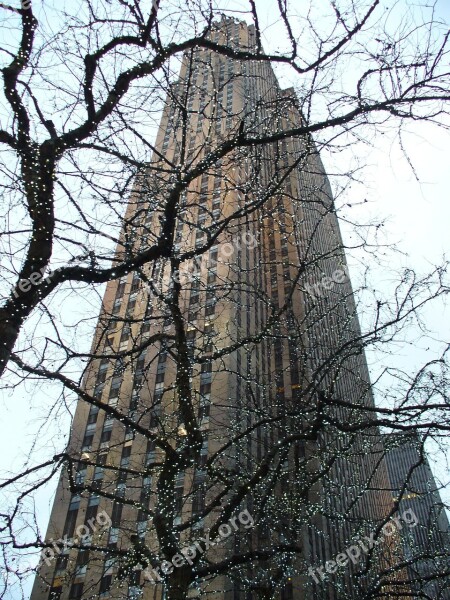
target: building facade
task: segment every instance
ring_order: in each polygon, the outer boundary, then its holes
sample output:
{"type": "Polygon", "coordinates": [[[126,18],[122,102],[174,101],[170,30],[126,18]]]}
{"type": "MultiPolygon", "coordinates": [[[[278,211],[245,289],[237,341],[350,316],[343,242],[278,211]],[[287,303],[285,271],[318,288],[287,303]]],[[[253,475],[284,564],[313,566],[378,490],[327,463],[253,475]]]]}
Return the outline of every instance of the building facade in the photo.
{"type": "Polygon", "coordinates": [[[208,35],[212,43],[227,47],[231,52],[195,49],[184,54],[179,79],[170,85],[151,163],[136,178],[135,188],[127,207],[116,260],[143,254],[157,244],[166,249],[165,257],[139,265],[127,275],[108,284],[73,424],[66,466],[59,483],[46,540],[75,539],[73,547],[49,547],[34,586],[32,600],[80,598],[178,598],[204,596],[222,600],[270,598],[343,600],[389,594],[389,579],[380,583],[379,574],[401,556],[396,536],[354,561],[348,558],[339,568],[323,567],[362,535],[380,531],[393,506],[379,432],[371,424],[374,406],[356,310],[330,185],[315,145],[311,137],[284,138],[279,134],[304,122],[294,90],[281,90],[269,62],[233,59],[233,50],[250,51],[258,42],[254,27],[225,17],[208,35]],[[251,139],[279,135],[264,144],[252,144],[251,139]],[[187,549],[197,542],[195,557],[188,561],[187,549]],[[182,555],[178,567],[170,557],[182,555]],[[207,534],[215,544],[203,542],[207,534]]]}

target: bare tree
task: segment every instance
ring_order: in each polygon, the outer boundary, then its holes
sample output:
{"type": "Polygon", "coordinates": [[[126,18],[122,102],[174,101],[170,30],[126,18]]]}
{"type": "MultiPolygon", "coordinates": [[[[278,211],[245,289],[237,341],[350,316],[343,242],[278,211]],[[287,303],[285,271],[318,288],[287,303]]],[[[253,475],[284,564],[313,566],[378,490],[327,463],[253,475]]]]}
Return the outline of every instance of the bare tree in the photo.
{"type": "MultiPolygon", "coordinates": [[[[449,431],[447,350],[414,373],[389,372],[389,387],[383,392],[383,380],[371,384],[363,351],[394,344],[413,323],[425,333],[420,311],[448,293],[445,263],[422,277],[408,271],[400,274],[392,297],[374,293],[372,322],[361,331],[343,252],[358,249],[375,261],[377,224],[356,226],[359,243],[346,248],[338,231],[339,210],[317,153],[392,123],[400,127],[415,120],[446,123],[449,95],[448,32],[431,11],[386,17],[378,2],[327,6],[316,22],[314,6],[302,14],[282,1],[274,4],[287,45],[266,54],[262,46],[264,31],[254,2],[243,8],[252,33],[208,2],[142,5],[122,2],[86,2],[75,15],[46,5],[2,6],[13,26],[13,39],[3,42],[4,116],[1,132],[5,231],[2,235],[4,300],[0,313],[0,361],[5,389],[37,380],[57,385],[49,406],[49,419],[78,399],[70,443],[53,456],[31,457],[24,471],[5,478],[1,486],[8,494],[2,525],[6,586],[24,574],[13,566],[14,551],[46,550],[34,594],[81,597],[153,594],[163,586],[169,600],[233,589],[262,598],[286,597],[345,598],[445,597],[448,574],[448,544],[421,547],[408,555],[397,533],[388,539],[385,527],[409,491],[410,472],[393,502],[379,430],[419,431],[435,439],[449,431]],[[46,537],[37,528],[32,502],[34,492],[61,472],[57,501],[70,499],[69,512],[56,516],[46,537]],[[90,352],[73,342],[80,333],[95,330],[97,309],[78,316],[58,309],[69,298],[88,304],[106,290],[90,352]],[[344,551],[365,534],[375,541],[360,562],[350,560],[337,572],[323,568],[336,548],[344,551]],[[295,78],[295,90],[279,90],[272,65],[295,78]],[[433,568],[411,583],[411,566],[433,561],[433,568]],[[98,525],[100,508],[108,515],[109,529],[98,525]],[[74,547],[63,549],[63,535],[74,547]],[[74,537],[81,525],[87,535],[74,537]],[[323,570],[307,573],[313,563],[323,570]]],[[[369,287],[363,283],[358,297],[365,298],[369,287]]]]}

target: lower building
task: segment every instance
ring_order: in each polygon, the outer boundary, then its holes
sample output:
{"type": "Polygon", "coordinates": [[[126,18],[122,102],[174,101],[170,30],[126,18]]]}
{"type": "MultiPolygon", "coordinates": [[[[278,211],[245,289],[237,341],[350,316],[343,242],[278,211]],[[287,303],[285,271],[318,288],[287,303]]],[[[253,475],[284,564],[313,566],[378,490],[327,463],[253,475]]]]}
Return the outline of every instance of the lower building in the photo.
{"type": "Polygon", "coordinates": [[[386,451],[386,460],[393,490],[394,500],[398,505],[398,512],[410,511],[415,515],[416,523],[415,527],[405,527],[400,531],[404,555],[411,587],[418,597],[431,598],[435,600],[450,600],[450,528],[445,506],[441,500],[439,489],[429,464],[423,440],[418,433],[413,431],[406,433],[395,433],[384,436],[386,451]]]}

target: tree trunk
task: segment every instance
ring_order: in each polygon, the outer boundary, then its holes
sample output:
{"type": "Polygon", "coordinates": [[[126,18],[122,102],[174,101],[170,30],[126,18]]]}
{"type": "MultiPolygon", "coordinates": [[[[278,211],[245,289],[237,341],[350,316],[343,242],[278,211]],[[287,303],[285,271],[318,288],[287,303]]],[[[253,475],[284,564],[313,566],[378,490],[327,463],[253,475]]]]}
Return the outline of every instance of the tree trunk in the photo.
{"type": "Polygon", "coordinates": [[[189,565],[185,565],[179,568],[175,568],[168,578],[167,587],[167,592],[166,596],[167,600],[185,600],[187,597],[189,586],[192,580],[192,569],[189,565]]]}
{"type": "Polygon", "coordinates": [[[18,323],[11,318],[11,314],[7,311],[0,309],[0,378],[3,373],[9,360],[20,330],[20,322],[18,323]]]}

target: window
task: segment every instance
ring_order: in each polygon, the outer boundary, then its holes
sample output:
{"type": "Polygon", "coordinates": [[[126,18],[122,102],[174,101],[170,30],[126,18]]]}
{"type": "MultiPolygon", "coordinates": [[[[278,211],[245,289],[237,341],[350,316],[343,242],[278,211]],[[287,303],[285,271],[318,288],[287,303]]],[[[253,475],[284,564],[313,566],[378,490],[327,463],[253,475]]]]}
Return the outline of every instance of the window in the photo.
{"type": "Polygon", "coordinates": [[[103,479],[104,473],[103,467],[97,466],[96,466],[94,471],[93,480],[99,480],[103,479]]]}
{"type": "Polygon", "coordinates": [[[204,363],[201,368],[200,384],[210,384],[212,380],[212,366],[211,362],[207,362],[209,363],[204,363]]]}
{"type": "Polygon", "coordinates": [[[122,378],[118,376],[114,377],[111,382],[111,387],[109,395],[109,398],[117,398],[119,394],[119,390],[121,385],[121,382],[122,378]]]}
{"type": "Polygon", "coordinates": [[[126,426],[125,431],[125,440],[135,439],[136,433],[132,424],[130,424],[126,426]]]}
{"type": "Polygon", "coordinates": [[[130,292],[131,294],[135,292],[139,289],[140,284],[140,280],[139,276],[134,275],[132,282],[131,288],[130,292]]]}
{"type": "Polygon", "coordinates": [[[104,386],[103,382],[99,384],[96,384],[94,388],[94,392],[93,394],[96,399],[100,399],[101,396],[103,392],[104,386]]]}
{"type": "Polygon", "coordinates": [[[85,435],[82,445],[82,451],[90,450],[92,446],[93,437],[95,437],[92,434],[90,435],[85,435]]]}
{"type": "Polygon", "coordinates": [[[73,510],[77,510],[79,507],[81,498],[79,494],[75,494],[73,495],[72,495],[69,506],[69,511],[73,510]]]}
{"type": "Polygon", "coordinates": [[[198,303],[199,299],[199,290],[192,290],[190,295],[190,299],[189,301],[190,305],[192,305],[198,303]]]}
{"type": "Polygon", "coordinates": [[[80,486],[81,485],[83,484],[86,476],[87,468],[82,466],[83,467],[80,467],[76,474],[75,479],[75,484],[80,486]]]}
{"type": "Polygon", "coordinates": [[[189,323],[193,323],[197,318],[197,316],[199,311],[197,307],[193,308],[190,308],[188,315],[188,321],[189,323]]]}
{"type": "Polygon", "coordinates": [[[61,555],[57,558],[56,567],[56,573],[61,573],[65,571],[67,567],[68,563],[69,556],[67,554],[65,555],[61,555]]]}
{"type": "Polygon", "coordinates": [[[73,537],[74,532],[78,513],[78,509],[76,507],[76,509],[68,511],[64,527],[63,533],[63,537],[67,535],[68,538],[73,537]]]}
{"type": "Polygon", "coordinates": [[[112,516],[111,514],[112,527],[119,527],[121,519],[123,507],[123,504],[115,502],[113,506],[112,516]]]}
{"type": "Polygon", "coordinates": [[[116,559],[113,557],[105,560],[104,572],[104,576],[112,574],[114,566],[116,562],[116,559]]]}
{"type": "Polygon", "coordinates": [[[213,304],[209,304],[211,305],[206,306],[205,311],[205,316],[211,316],[215,311],[215,305],[213,304]]]}
{"type": "Polygon", "coordinates": [[[128,340],[130,336],[131,328],[130,324],[126,323],[128,324],[125,324],[122,330],[121,337],[120,341],[121,343],[128,340]]]}
{"type": "Polygon", "coordinates": [[[100,596],[105,595],[107,594],[110,589],[112,580],[112,575],[106,575],[102,577],[100,585],[100,596]]]}
{"type": "Polygon", "coordinates": [[[208,439],[205,439],[202,444],[201,450],[201,454],[207,454],[208,452],[208,439]]]}
{"type": "Polygon", "coordinates": [[[205,383],[200,385],[200,390],[199,390],[201,395],[204,396],[211,393],[211,383],[205,383]]]}
{"type": "Polygon", "coordinates": [[[195,246],[197,248],[204,244],[205,242],[204,238],[205,238],[206,233],[202,231],[198,231],[200,232],[197,232],[195,246]]]}
{"type": "Polygon", "coordinates": [[[135,373],[142,373],[142,372],[144,369],[145,360],[146,354],[146,350],[139,355],[139,356],[136,362],[136,366],[135,373]]]}
{"type": "Polygon", "coordinates": [[[130,600],[135,600],[139,597],[142,596],[143,592],[139,585],[141,574],[142,573],[140,569],[135,569],[129,574],[128,579],[129,583],[128,598],[130,600]]]}
{"type": "Polygon", "coordinates": [[[120,465],[122,468],[128,468],[130,460],[130,457],[128,456],[122,456],[121,460],[120,465]]]}
{"type": "Polygon", "coordinates": [[[207,373],[212,371],[212,365],[211,361],[209,361],[207,362],[202,364],[201,368],[201,372],[203,373],[207,373]]]}
{"type": "Polygon", "coordinates": [[[213,323],[205,323],[204,330],[204,335],[207,336],[212,336],[214,333],[213,323]]]}
{"type": "Polygon", "coordinates": [[[130,461],[131,447],[132,446],[128,446],[123,449],[122,453],[120,466],[124,468],[128,467],[130,461]]]}
{"type": "Polygon", "coordinates": [[[108,405],[112,407],[116,407],[118,404],[118,397],[112,397],[114,398],[109,398],[108,403],[108,405]]]}
{"type": "Polygon", "coordinates": [[[213,247],[210,252],[209,263],[210,265],[214,265],[217,263],[218,251],[217,247],[213,247]]]}
{"type": "Polygon", "coordinates": [[[75,573],[75,577],[84,576],[87,570],[87,568],[89,560],[89,550],[80,550],[77,557],[76,568],[75,573]]]}
{"type": "Polygon", "coordinates": [[[97,500],[97,504],[90,506],[87,507],[85,515],[85,523],[89,523],[90,520],[95,518],[97,514],[98,510],[98,501],[99,497],[97,496],[93,496],[93,498],[97,500]]]}
{"type": "Polygon", "coordinates": [[[155,380],[155,384],[160,383],[164,381],[165,373],[165,369],[161,369],[161,371],[158,366],[158,369],[155,380]]]}
{"type": "Polygon", "coordinates": [[[150,426],[149,424],[150,429],[157,427],[159,422],[158,414],[156,410],[152,410],[150,414],[150,426]]]}
{"type": "Polygon", "coordinates": [[[71,599],[77,599],[82,597],[84,583],[74,583],[71,587],[69,595],[70,600],[71,599]]]}
{"type": "Polygon", "coordinates": [[[88,424],[92,424],[96,423],[99,411],[99,408],[96,406],[91,406],[88,419],[88,424]]]}
{"type": "MultiPolygon", "coordinates": [[[[96,494],[91,494],[88,500],[88,509],[92,507],[98,507],[98,506],[100,502],[100,496],[96,494]]],[[[95,513],[96,515],[96,510],[95,513]]]]}
{"type": "Polygon", "coordinates": [[[105,370],[101,370],[103,371],[99,371],[97,376],[96,383],[98,385],[105,382],[106,378],[107,371],[105,370]]]}
{"type": "Polygon", "coordinates": [[[114,366],[113,372],[113,376],[116,377],[123,374],[124,370],[125,370],[124,361],[121,357],[115,361],[114,366]]]}
{"type": "Polygon", "coordinates": [[[194,493],[192,504],[192,511],[193,515],[197,515],[202,512],[205,508],[205,493],[202,485],[194,493]]]}
{"type": "Polygon", "coordinates": [[[147,526],[147,520],[143,520],[145,521],[138,521],[137,524],[137,535],[140,537],[144,537],[146,532],[147,526]]]}
{"type": "Polygon", "coordinates": [[[111,428],[108,428],[103,430],[100,440],[101,443],[104,443],[110,441],[112,432],[111,428]]]}
{"type": "Polygon", "coordinates": [[[108,543],[111,544],[115,544],[118,542],[119,528],[117,527],[111,527],[109,531],[109,538],[108,543]]]}
{"type": "Polygon", "coordinates": [[[181,514],[183,503],[184,498],[183,497],[184,488],[181,486],[177,487],[175,487],[175,513],[177,514],[181,514]]]}
{"type": "Polygon", "coordinates": [[[86,436],[94,435],[94,434],[96,427],[96,423],[91,423],[87,425],[85,435],[86,436]]]}
{"type": "Polygon", "coordinates": [[[117,484],[115,491],[115,495],[121,498],[125,497],[126,488],[126,484],[125,482],[121,482],[117,484]]]}
{"type": "Polygon", "coordinates": [[[134,411],[136,410],[138,405],[139,393],[137,390],[133,390],[132,396],[130,402],[129,409],[130,411],[134,411]]]}
{"type": "Polygon", "coordinates": [[[121,304],[121,298],[119,298],[115,300],[113,307],[112,314],[116,315],[117,314],[120,312],[121,304]]]}
{"type": "Polygon", "coordinates": [[[125,282],[120,282],[117,288],[116,297],[116,299],[119,299],[123,297],[124,293],[125,286],[125,282]]]}
{"type": "Polygon", "coordinates": [[[155,460],[156,450],[155,442],[154,441],[150,441],[147,446],[146,457],[146,466],[155,460]]]}
{"type": "Polygon", "coordinates": [[[138,585],[130,585],[128,591],[128,600],[136,600],[142,596],[143,592],[140,586],[138,585]]]}

